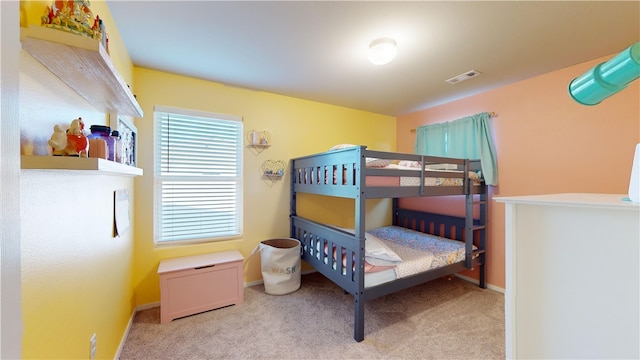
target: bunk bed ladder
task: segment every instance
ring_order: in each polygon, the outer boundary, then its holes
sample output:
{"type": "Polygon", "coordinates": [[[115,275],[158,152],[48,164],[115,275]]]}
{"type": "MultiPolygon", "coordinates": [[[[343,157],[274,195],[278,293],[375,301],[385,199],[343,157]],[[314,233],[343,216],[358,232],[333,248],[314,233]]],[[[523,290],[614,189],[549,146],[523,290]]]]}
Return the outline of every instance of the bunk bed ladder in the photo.
{"type": "MultiPolygon", "coordinates": [[[[487,206],[487,193],[486,189],[475,197],[472,192],[466,193],[465,226],[465,239],[474,239],[477,232],[478,234],[478,256],[480,257],[479,284],[480,288],[486,288],[486,269],[485,265],[486,245],[487,206]],[[477,203],[479,210],[479,217],[474,221],[474,208],[477,203]]],[[[473,241],[465,241],[465,268],[472,268],[473,250],[473,241]]]]}

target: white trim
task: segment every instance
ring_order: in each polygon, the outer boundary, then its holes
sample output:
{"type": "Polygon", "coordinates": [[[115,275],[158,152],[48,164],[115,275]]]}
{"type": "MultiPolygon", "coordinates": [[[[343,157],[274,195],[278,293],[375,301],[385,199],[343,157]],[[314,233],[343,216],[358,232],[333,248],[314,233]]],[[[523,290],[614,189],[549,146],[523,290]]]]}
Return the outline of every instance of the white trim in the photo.
{"type": "Polygon", "coordinates": [[[119,359],[127,338],[130,330],[132,326],[135,315],[137,311],[135,308],[130,318],[121,340],[115,355],[114,360],[115,360],[119,359]]]}
{"type": "Polygon", "coordinates": [[[132,326],[136,314],[140,311],[160,306],[160,302],[154,302],[152,303],[146,304],[138,306],[135,308],[130,317],[128,324],[122,337],[117,351],[115,355],[114,360],[119,359],[129,333],[132,326]]]}
{"type": "Polygon", "coordinates": [[[158,307],[160,307],[161,303],[158,301],[159,302],[155,302],[142,305],[136,307],[135,312],[137,312],[153,308],[158,307]]]}
{"type": "Polygon", "coordinates": [[[244,283],[244,286],[245,288],[255,286],[264,284],[264,281],[262,280],[255,280],[257,281],[247,282],[249,283],[244,283]]]}
{"type": "MultiPolygon", "coordinates": [[[[457,274],[453,274],[457,277],[461,279],[472,283],[479,286],[479,280],[463,275],[457,274]]],[[[500,293],[505,294],[505,289],[500,287],[495,286],[490,284],[487,284],[487,289],[489,289],[500,293]]]]}
{"type": "MultiPolygon", "coordinates": [[[[242,236],[244,227],[243,220],[244,188],[243,181],[243,151],[242,147],[244,131],[242,117],[234,115],[213,113],[196,110],[174,108],[155,105],[154,113],[153,192],[153,211],[154,247],[176,246],[234,239],[242,236]],[[222,233],[222,229],[213,229],[209,232],[205,230],[200,234],[189,234],[178,231],[175,235],[164,231],[166,225],[170,225],[174,218],[166,213],[163,209],[165,189],[164,185],[173,182],[186,183],[197,179],[205,187],[210,186],[217,189],[226,182],[235,184],[233,189],[229,188],[220,191],[220,195],[233,196],[235,205],[233,212],[233,230],[222,233]],[[165,130],[163,124],[170,122],[173,117],[180,119],[178,127],[187,126],[191,123],[198,121],[207,122],[206,127],[210,129],[218,129],[229,136],[229,148],[235,150],[231,160],[231,154],[226,155],[226,150],[219,148],[212,149],[207,156],[197,161],[197,166],[204,166],[221,159],[235,170],[228,173],[199,176],[195,174],[178,174],[171,171],[167,174],[162,174],[161,167],[165,160],[163,147],[167,145],[171,152],[168,157],[173,159],[174,144],[181,148],[180,141],[167,140],[163,135],[165,130]]],[[[194,133],[195,140],[189,137],[183,140],[187,143],[204,139],[200,135],[194,133]]],[[[211,204],[218,200],[209,196],[206,201],[211,204]]],[[[183,162],[179,157],[174,159],[179,163],[183,162]]],[[[215,209],[210,213],[215,215],[215,209]]],[[[188,221],[194,220],[191,216],[188,221]]]]}

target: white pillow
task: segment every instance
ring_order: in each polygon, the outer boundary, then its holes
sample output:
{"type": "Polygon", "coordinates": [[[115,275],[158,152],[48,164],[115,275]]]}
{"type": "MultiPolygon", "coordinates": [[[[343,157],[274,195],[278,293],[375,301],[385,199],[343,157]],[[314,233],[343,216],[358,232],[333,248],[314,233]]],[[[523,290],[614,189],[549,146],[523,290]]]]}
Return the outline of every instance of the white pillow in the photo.
{"type": "MultiPolygon", "coordinates": [[[[379,238],[367,232],[365,234],[365,260],[375,266],[391,266],[396,265],[400,262],[403,262],[401,258],[379,238]]],[[[351,234],[355,234],[355,230],[329,225],[337,229],[342,230],[351,234]]]]}
{"type": "Polygon", "coordinates": [[[458,168],[456,164],[446,164],[443,163],[439,164],[429,164],[425,165],[425,169],[442,170],[457,170],[457,168],[458,168]]]}
{"type": "Polygon", "coordinates": [[[358,146],[359,145],[349,144],[339,144],[330,148],[329,151],[337,150],[354,147],[358,146]]]}
{"type": "Polygon", "coordinates": [[[393,162],[393,160],[391,159],[386,159],[370,158],[366,158],[366,166],[369,167],[375,167],[382,168],[387,166],[393,162]]]}
{"type": "Polygon", "coordinates": [[[398,165],[402,167],[408,167],[421,169],[421,165],[419,161],[414,161],[402,160],[398,162],[398,165]]]}
{"type": "Polygon", "coordinates": [[[380,239],[369,233],[365,233],[365,257],[366,261],[373,265],[377,266],[394,265],[402,261],[402,259],[380,239]]]}
{"type": "MultiPolygon", "coordinates": [[[[385,167],[392,163],[394,161],[390,159],[367,158],[366,159],[366,166],[369,167],[385,167]]],[[[359,145],[349,144],[339,144],[330,148],[329,151],[339,150],[342,149],[354,147],[358,146],[359,145]]]]}

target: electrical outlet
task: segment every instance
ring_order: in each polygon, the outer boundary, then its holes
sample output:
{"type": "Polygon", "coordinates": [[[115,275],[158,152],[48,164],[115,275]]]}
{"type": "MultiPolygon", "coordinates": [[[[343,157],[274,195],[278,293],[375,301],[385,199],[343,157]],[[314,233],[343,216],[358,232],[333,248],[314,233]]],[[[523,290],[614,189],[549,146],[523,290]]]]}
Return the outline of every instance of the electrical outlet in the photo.
{"type": "Polygon", "coordinates": [[[94,333],[90,339],[90,360],[94,360],[95,359],[96,351],[96,334],[94,333]]]}

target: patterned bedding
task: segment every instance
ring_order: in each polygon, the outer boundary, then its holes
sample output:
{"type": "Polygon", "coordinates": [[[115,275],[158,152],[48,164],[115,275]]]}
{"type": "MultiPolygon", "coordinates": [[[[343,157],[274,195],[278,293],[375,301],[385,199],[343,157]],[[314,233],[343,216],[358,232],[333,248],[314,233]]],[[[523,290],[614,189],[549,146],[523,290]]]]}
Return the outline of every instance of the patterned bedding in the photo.
{"type": "MultiPolygon", "coordinates": [[[[425,169],[426,171],[433,172],[442,172],[442,177],[424,177],[424,186],[464,186],[464,178],[450,177],[449,174],[462,174],[464,171],[441,169],[425,169]]],[[[413,177],[403,176],[399,178],[399,186],[420,186],[420,176],[413,177]]],[[[396,165],[392,164],[384,167],[390,169],[400,169],[420,171],[420,167],[396,165]]],[[[474,185],[479,185],[479,175],[475,172],[468,172],[468,178],[474,180],[474,185]]]]}
{"type": "MultiPolygon", "coordinates": [[[[399,255],[402,261],[394,266],[372,270],[372,264],[365,263],[365,287],[370,287],[394,280],[441,267],[465,260],[465,247],[464,242],[452,240],[396,226],[385,226],[367,232],[384,241],[389,248],[399,255]]],[[[345,275],[346,255],[342,253],[343,275],[345,275]]],[[[324,262],[329,263],[328,250],[325,246],[324,253],[324,262]]],[[[336,269],[336,254],[334,249],[332,255],[334,269],[336,269]]]]}
{"type": "Polygon", "coordinates": [[[381,239],[384,239],[386,244],[402,258],[402,262],[397,265],[396,270],[398,278],[407,276],[459,262],[465,260],[465,246],[464,242],[452,240],[436,236],[423,233],[402,227],[392,226],[387,226],[371,230],[370,233],[381,239]]]}
{"type": "MultiPolygon", "coordinates": [[[[415,171],[417,176],[367,176],[366,181],[366,185],[371,186],[420,186],[420,173],[421,169],[419,165],[387,164],[384,166],[372,166],[367,163],[367,168],[391,169],[395,169],[415,171]]],[[[434,173],[442,173],[442,176],[425,176],[424,181],[424,186],[464,186],[464,179],[460,177],[451,177],[451,174],[463,174],[464,171],[444,169],[435,169],[425,168],[425,170],[434,173]]],[[[473,179],[474,185],[480,185],[480,176],[475,172],[470,171],[467,175],[469,179],[473,179]]],[[[333,173],[333,184],[337,185],[337,178],[336,171],[334,168],[333,173]]],[[[343,167],[343,185],[346,184],[346,175],[347,169],[343,167]]],[[[325,183],[327,182],[328,170],[325,168],[325,183]]]]}

